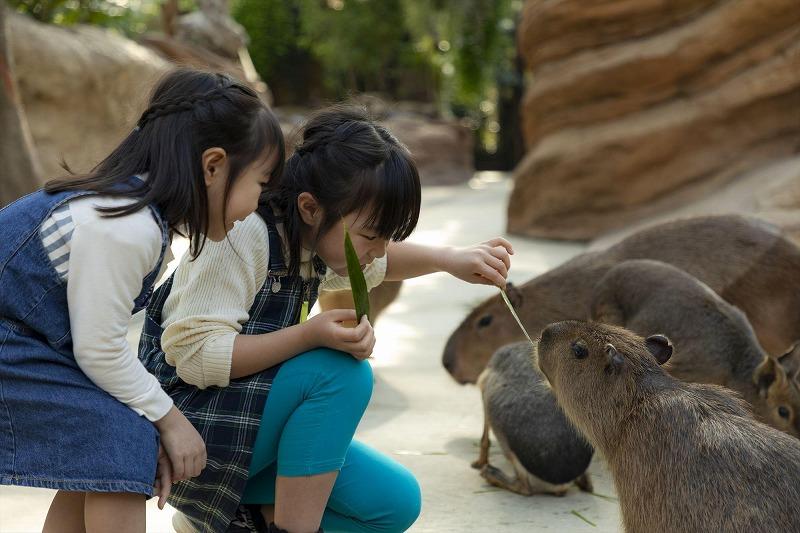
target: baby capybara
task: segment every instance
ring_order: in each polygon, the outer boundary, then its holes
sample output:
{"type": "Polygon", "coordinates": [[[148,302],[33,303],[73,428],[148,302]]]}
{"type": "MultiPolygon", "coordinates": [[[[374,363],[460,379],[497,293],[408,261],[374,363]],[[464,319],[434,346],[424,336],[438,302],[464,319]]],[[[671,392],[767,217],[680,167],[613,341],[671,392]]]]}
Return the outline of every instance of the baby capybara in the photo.
{"type": "Polygon", "coordinates": [[[615,481],[625,528],[628,533],[675,532],[777,532],[800,531],[800,441],[755,420],[742,399],[721,386],[686,383],[671,377],[660,366],[670,358],[673,349],[667,338],[658,334],[644,339],[622,328],[595,323],[567,321],[546,326],[537,345],[539,364],[565,414],[605,457],[615,481]]]}
{"type": "Polygon", "coordinates": [[[484,426],[479,458],[473,465],[490,484],[524,495],[546,493],[563,496],[574,482],[584,491],[593,491],[588,470],[593,454],[593,449],[565,417],[541,373],[532,360],[533,346],[528,342],[521,342],[503,347],[494,354],[478,381],[484,405],[484,426]],[[514,478],[510,477],[489,463],[490,428],[504,454],[514,469],[514,478]]]}

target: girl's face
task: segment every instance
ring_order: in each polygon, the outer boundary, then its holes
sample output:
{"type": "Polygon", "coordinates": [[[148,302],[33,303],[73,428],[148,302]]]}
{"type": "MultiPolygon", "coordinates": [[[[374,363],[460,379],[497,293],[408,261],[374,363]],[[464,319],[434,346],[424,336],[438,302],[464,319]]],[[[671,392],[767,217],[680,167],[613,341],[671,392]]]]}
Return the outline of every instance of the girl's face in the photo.
{"type": "MultiPolygon", "coordinates": [[[[366,220],[369,214],[369,209],[364,209],[358,212],[351,213],[343,217],[344,223],[348,229],[351,239],[362,269],[376,259],[385,255],[388,241],[378,236],[372,228],[366,225],[366,220]]],[[[344,229],[341,223],[337,223],[326,232],[319,237],[316,247],[316,253],[321,257],[328,267],[341,276],[347,276],[347,266],[344,251],[344,229]]],[[[324,215],[321,208],[313,218],[319,221],[315,228],[313,224],[310,234],[314,235],[324,215]]]]}
{"type": "Polygon", "coordinates": [[[277,154],[273,154],[256,160],[244,169],[230,190],[223,221],[223,208],[225,190],[229,173],[229,163],[223,149],[213,148],[206,151],[218,150],[222,151],[221,157],[212,158],[210,164],[205,167],[206,182],[208,189],[209,213],[209,229],[207,237],[213,241],[221,241],[233,227],[235,222],[243,220],[257,209],[259,198],[264,188],[270,180],[271,172],[275,165],[277,154]]]}

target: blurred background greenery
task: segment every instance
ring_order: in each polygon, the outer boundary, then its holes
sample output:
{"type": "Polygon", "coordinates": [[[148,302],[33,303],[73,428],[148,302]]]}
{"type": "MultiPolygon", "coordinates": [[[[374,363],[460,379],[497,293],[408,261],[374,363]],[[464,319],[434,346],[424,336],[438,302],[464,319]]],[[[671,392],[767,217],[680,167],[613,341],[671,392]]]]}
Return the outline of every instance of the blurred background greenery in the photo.
{"type": "MultiPolygon", "coordinates": [[[[374,93],[387,100],[424,102],[433,105],[441,117],[460,119],[475,132],[475,167],[510,170],[521,156],[517,113],[522,87],[521,63],[516,52],[515,31],[523,4],[522,0],[229,0],[232,17],[246,29],[250,39],[248,48],[258,74],[269,85],[276,106],[312,106],[362,93],[374,93]]],[[[131,38],[161,29],[161,0],[6,0],[17,11],[44,22],[62,25],[87,24],[109,27],[131,38]]],[[[178,0],[180,12],[197,10],[197,0],[178,0]]]]}

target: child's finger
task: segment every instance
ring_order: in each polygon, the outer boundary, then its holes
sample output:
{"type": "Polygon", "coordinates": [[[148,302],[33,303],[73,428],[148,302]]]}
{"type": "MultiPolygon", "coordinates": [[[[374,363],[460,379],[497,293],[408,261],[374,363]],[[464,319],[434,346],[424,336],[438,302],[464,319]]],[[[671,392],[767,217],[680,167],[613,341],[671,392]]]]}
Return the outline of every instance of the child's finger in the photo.
{"type": "Polygon", "coordinates": [[[513,247],[509,241],[501,237],[496,237],[491,239],[485,243],[492,247],[497,247],[499,246],[505,248],[509,254],[514,254],[513,247]]]}
{"type": "Polygon", "coordinates": [[[487,253],[484,259],[487,264],[498,272],[505,279],[508,275],[508,267],[504,262],[493,255],[487,253]]]}
{"type": "Polygon", "coordinates": [[[336,322],[353,321],[357,318],[356,311],[353,309],[335,309],[328,311],[330,318],[336,322]]]}
{"type": "Polygon", "coordinates": [[[503,262],[507,270],[511,268],[511,264],[510,255],[508,251],[504,248],[500,246],[489,247],[489,253],[494,257],[503,262]]]}
{"type": "Polygon", "coordinates": [[[340,340],[345,343],[351,344],[360,342],[370,330],[371,326],[366,316],[364,316],[359,324],[353,328],[340,328],[344,331],[340,331],[340,340]]]}
{"type": "Polygon", "coordinates": [[[492,268],[488,265],[484,264],[477,274],[482,277],[488,280],[488,284],[493,284],[502,289],[505,290],[506,286],[506,280],[502,277],[498,271],[492,268]]]}
{"type": "Polygon", "coordinates": [[[158,492],[158,509],[163,510],[167,502],[169,495],[171,491],[171,481],[167,483],[161,483],[158,492]]]}
{"type": "Polygon", "coordinates": [[[158,466],[158,477],[156,481],[156,492],[159,497],[158,504],[159,509],[163,509],[165,505],[171,489],[172,479],[172,470],[170,461],[167,457],[161,458],[160,456],[158,466]]]}
{"type": "Polygon", "coordinates": [[[359,323],[355,329],[359,334],[359,340],[364,338],[365,334],[366,336],[372,328],[367,315],[363,315],[359,323]]]}

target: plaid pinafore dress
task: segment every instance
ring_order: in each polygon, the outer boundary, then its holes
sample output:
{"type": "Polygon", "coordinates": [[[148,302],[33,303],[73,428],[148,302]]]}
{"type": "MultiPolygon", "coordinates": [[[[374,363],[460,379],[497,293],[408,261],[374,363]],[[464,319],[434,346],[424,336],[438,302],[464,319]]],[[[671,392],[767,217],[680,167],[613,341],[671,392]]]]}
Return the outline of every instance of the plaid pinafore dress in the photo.
{"type": "MultiPolygon", "coordinates": [[[[160,343],[163,306],[171,290],[173,280],[171,276],[156,292],[148,308],[139,348],[139,356],[149,371],[155,375],[177,406],[201,434],[207,449],[207,465],[200,476],[174,484],[168,502],[186,515],[198,530],[206,532],[224,532],[234,516],[246,484],[254,444],[269,390],[280,364],[252,376],[231,380],[227,387],[209,387],[203,390],[184,382],[177,376],[175,368],[167,363],[160,343]]],[[[249,320],[243,325],[241,333],[251,335],[272,332],[298,323],[304,298],[312,307],[317,298],[319,284],[327,268],[317,255],[313,261],[316,275],[305,281],[300,275],[289,277],[284,261],[282,241],[275,225],[276,219],[270,207],[263,206],[257,211],[267,225],[269,238],[269,262],[267,279],[257,294],[249,312],[249,320]]]]}

